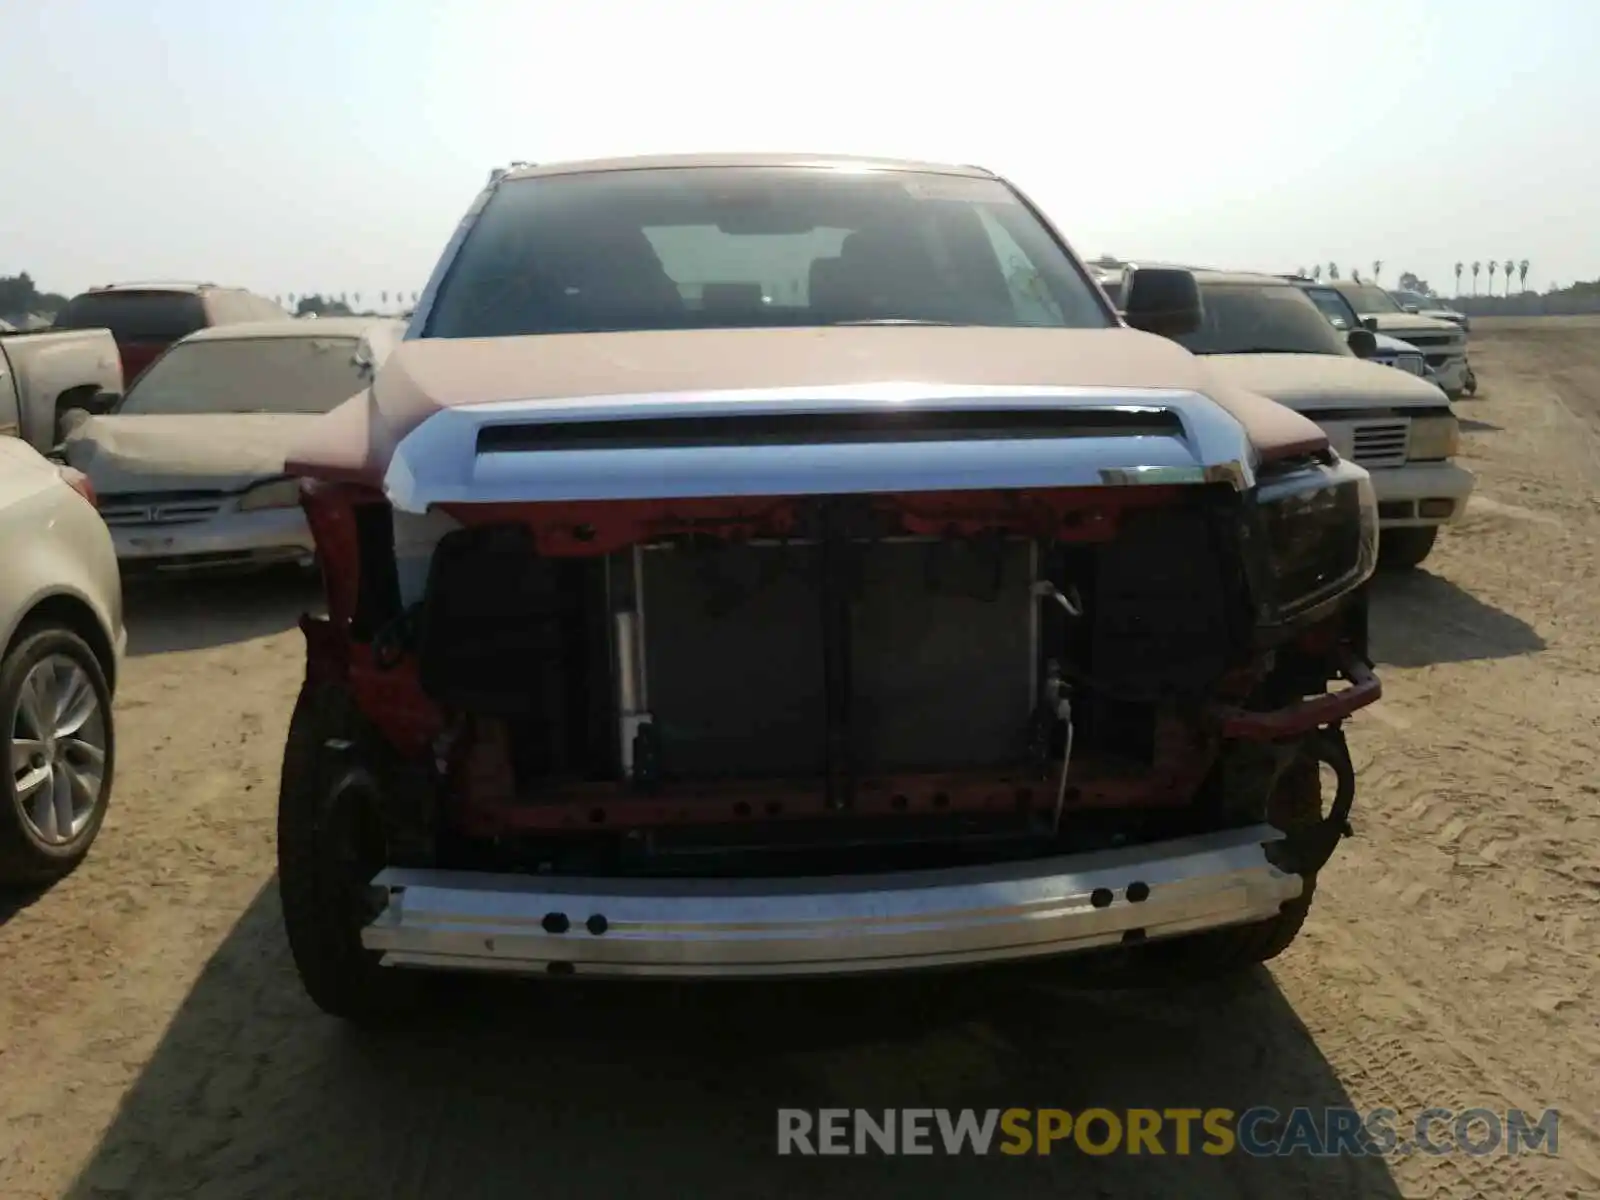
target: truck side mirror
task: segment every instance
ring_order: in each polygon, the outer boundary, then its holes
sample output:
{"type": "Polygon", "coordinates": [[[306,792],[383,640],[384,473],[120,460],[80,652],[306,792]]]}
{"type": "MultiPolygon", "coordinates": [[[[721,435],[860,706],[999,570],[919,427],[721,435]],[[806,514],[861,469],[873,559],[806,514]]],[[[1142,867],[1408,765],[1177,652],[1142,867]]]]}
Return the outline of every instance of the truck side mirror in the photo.
{"type": "Polygon", "coordinates": [[[1377,353],[1377,341],[1374,333],[1364,328],[1350,331],[1347,336],[1347,345],[1358,358],[1368,359],[1377,353]]]}
{"type": "Polygon", "coordinates": [[[1362,324],[1368,330],[1376,332],[1378,328],[1378,317],[1368,317],[1363,319],[1362,324]]]}
{"type": "Polygon", "coordinates": [[[1202,308],[1198,285],[1192,273],[1186,270],[1167,268],[1138,268],[1131,273],[1123,292],[1123,316],[1129,326],[1165,337],[1176,337],[1196,331],[1202,323],[1202,308]]]}

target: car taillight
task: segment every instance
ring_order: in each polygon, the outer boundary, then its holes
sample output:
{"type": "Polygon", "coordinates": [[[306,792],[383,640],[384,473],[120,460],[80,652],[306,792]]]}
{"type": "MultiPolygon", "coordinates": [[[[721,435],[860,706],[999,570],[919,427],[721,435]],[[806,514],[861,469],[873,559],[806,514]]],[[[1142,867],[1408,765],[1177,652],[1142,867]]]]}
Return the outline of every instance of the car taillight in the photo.
{"type": "Polygon", "coordinates": [[[69,466],[62,465],[58,467],[59,472],[64,481],[75,491],[93,506],[97,507],[97,496],[90,480],[83,472],[69,466]]]}

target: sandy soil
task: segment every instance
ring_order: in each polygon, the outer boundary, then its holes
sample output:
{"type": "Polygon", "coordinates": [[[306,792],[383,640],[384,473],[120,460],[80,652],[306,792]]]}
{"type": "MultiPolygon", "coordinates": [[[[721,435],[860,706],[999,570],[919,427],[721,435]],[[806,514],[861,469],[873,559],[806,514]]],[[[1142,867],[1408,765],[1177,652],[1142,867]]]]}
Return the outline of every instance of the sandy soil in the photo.
{"type": "Polygon", "coordinates": [[[1327,871],[1305,936],[1284,958],[1238,987],[1150,995],[1072,990],[1047,978],[996,976],[978,983],[807,989],[583,991],[500,984],[467,989],[450,1018],[423,1032],[364,1038],[319,1015],[300,994],[280,931],[272,870],[276,771],[301,657],[292,617],[308,597],[292,580],[133,596],[133,645],[119,697],[120,772],[113,812],[90,862],[55,890],[0,906],[0,1197],[388,1197],[872,1195],[1579,1197],[1600,1194],[1600,591],[1600,322],[1483,322],[1473,338],[1483,397],[1460,404],[1481,494],[1423,571],[1379,586],[1374,631],[1387,699],[1359,717],[1353,739],[1363,780],[1356,831],[1327,871]],[[776,1105],[1187,1105],[1255,1104],[1562,1108],[1559,1158],[1280,1159],[778,1160],[771,1155],[776,1105]]]}

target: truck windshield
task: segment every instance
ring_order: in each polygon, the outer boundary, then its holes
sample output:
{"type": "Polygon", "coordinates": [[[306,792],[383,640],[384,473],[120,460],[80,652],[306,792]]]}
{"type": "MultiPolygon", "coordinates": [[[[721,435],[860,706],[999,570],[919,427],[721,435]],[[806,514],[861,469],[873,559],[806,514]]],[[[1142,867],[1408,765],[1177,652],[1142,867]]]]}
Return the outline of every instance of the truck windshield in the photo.
{"type": "Polygon", "coordinates": [[[1352,352],[1317,306],[1297,286],[1286,284],[1201,283],[1203,315],[1201,329],[1175,339],[1196,354],[1297,353],[1349,356],[1352,352]]]}
{"type": "Polygon", "coordinates": [[[1340,292],[1332,287],[1308,287],[1302,289],[1335,328],[1346,333],[1361,326],[1359,316],[1340,292]]]}
{"type": "Polygon", "coordinates": [[[1107,327],[1113,321],[1080,268],[1010,188],[991,178],[890,171],[704,167],[611,171],[525,178],[504,182],[488,201],[443,277],[422,336],[450,338],[603,331],[918,323],[988,326],[1107,327]]]}
{"type": "Polygon", "coordinates": [[[118,415],[237,413],[323,413],[359,392],[365,383],[354,360],[358,342],[354,338],[307,336],[196,341],[175,346],[148,368],[127,393],[116,411],[118,415]]]}
{"type": "Polygon", "coordinates": [[[1336,285],[1337,290],[1349,300],[1359,313],[1394,313],[1403,311],[1387,291],[1373,285],[1349,284],[1336,285]]]}

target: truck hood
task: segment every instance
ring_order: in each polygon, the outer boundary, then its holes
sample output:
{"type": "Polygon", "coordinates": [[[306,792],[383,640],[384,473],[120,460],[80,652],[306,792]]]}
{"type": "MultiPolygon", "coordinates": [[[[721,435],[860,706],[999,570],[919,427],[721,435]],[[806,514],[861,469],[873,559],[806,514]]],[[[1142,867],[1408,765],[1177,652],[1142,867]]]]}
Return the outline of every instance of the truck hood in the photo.
{"type": "Polygon", "coordinates": [[[898,385],[909,388],[1039,388],[1170,389],[1202,394],[1237,419],[1264,458],[1301,452],[1325,444],[1318,428],[1282,408],[1214,376],[1189,351],[1166,339],[1125,328],[1065,329],[898,326],[670,331],[550,335],[476,339],[414,339],[405,341],[386,359],[371,389],[334,410],[289,456],[292,473],[377,484],[402,440],[431,417],[449,410],[515,402],[535,408],[594,399],[727,396],[731,402],[765,389],[820,389],[898,385]]]}
{"type": "Polygon", "coordinates": [[[284,474],[288,447],[322,419],[318,414],[247,414],[231,414],[98,416],[88,420],[69,433],[63,447],[68,463],[87,475],[99,494],[177,490],[236,491],[259,481],[284,474]]]}
{"type": "Polygon", "coordinates": [[[1380,364],[1341,356],[1308,354],[1207,355],[1205,361],[1213,371],[1234,384],[1313,417],[1320,411],[1383,408],[1442,408],[1448,403],[1443,391],[1425,380],[1380,364]]]}
{"type": "Polygon", "coordinates": [[[1380,331],[1403,337],[1408,333],[1460,333],[1460,327],[1453,322],[1424,316],[1419,314],[1381,312],[1360,314],[1363,319],[1376,318],[1380,331]]]}

